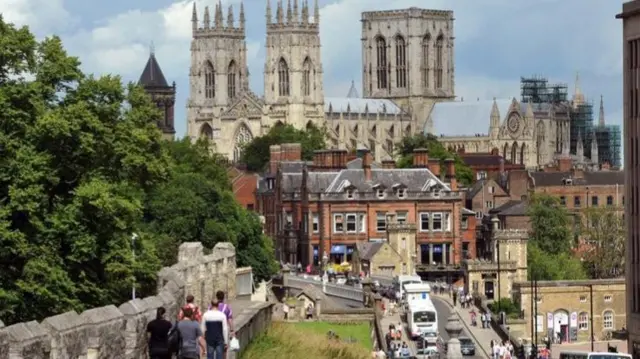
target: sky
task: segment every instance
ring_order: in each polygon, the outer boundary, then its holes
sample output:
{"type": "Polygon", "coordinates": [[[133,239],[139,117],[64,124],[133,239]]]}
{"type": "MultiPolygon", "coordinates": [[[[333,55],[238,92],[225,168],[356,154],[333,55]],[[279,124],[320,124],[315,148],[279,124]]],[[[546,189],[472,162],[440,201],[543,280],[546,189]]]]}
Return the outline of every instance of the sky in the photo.
{"type": "MultiPolygon", "coordinates": [[[[414,7],[454,10],[456,95],[466,100],[519,97],[519,76],[541,75],[553,82],[568,83],[573,94],[575,75],[579,72],[582,91],[595,105],[596,117],[600,96],[604,96],[606,123],[622,124],[622,22],[614,17],[622,8],[623,0],[325,0],[320,0],[320,26],[324,72],[325,96],[346,96],[352,80],[357,84],[360,94],[361,75],[361,11],[399,9],[414,7]]],[[[101,74],[120,74],[124,81],[137,81],[147,61],[152,43],[157,58],[168,81],[175,81],[177,88],[176,115],[176,131],[179,136],[185,135],[186,127],[185,107],[188,94],[188,77],[190,54],[192,0],[179,1],[173,0],[0,0],[0,10],[6,21],[28,26],[40,38],[54,34],[61,36],[69,53],[80,58],[86,72],[101,74]]],[[[263,92],[263,73],[265,53],[265,9],[267,0],[244,0],[247,23],[246,30],[251,89],[260,96],[263,92]]],[[[213,9],[217,0],[195,0],[200,14],[207,4],[213,9]]],[[[222,0],[225,10],[232,4],[237,18],[240,0],[222,0]]]]}

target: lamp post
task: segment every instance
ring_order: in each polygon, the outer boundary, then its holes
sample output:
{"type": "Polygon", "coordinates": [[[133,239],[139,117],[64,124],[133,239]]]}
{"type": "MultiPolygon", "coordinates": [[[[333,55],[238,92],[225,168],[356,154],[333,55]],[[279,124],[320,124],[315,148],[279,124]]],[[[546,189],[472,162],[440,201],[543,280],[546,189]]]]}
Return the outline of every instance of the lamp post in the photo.
{"type": "MultiPolygon", "coordinates": [[[[132,233],[131,238],[131,243],[132,255],[133,263],[135,264],[136,259],[135,248],[136,238],[137,240],[138,236],[136,233],[132,233]]],[[[134,271],[133,277],[132,292],[132,299],[136,299],[136,287],[135,268],[134,271]]]]}
{"type": "Polygon", "coordinates": [[[594,352],[594,334],[593,315],[594,310],[593,295],[593,285],[589,283],[590,297],[590,335],[591,351],[594,352]]]}
{"type": "Polygon", "coordinates": [[[498,291],[497,306],[498,314],[500,317],[500,313],[501,309],[500,307],[501,293],[501,276],[500,255],[500,241],[496,239],[497,264],[497,269],[498,275],[497,273],[498,291]]]}

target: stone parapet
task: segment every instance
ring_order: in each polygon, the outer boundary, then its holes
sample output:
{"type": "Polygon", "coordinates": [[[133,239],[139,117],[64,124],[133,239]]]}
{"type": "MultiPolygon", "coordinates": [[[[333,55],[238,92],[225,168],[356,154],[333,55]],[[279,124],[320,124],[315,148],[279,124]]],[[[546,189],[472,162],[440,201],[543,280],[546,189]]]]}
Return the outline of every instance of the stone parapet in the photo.
{"type": "MultiPolygon", "coordinates": [[[[176,317],[187,293],[194,295],[200,304],[210,300],[218,289],[226,292],[229,299],[235,299],[235,281],[236,263],[235,248],[229,243],[218,243],[210,255],[204,255],[204,249],[201,243],[185,243],[180,246],[177,264],[162,269],[158,274],[158,293],[150,297],[133,299],[117,307],[113,305],[90,309],[80,313],[72,311],[47,318],[39,323],[35,321],[14,324],[6,327],[0,321],[0,359],[39,359],[62,358],[102,359],[111,358],[134,359],[145,358],[147,347],[146,329],[147,323],[155,317],[156,309],[163,305],[167,310],[167,318],[171,320],[176,317]]],[[[237,327],[242,330],[243,339],[248,341],[251,334],[244,333],[248,328],[256,326],[264,327],[264,320],[270,321],[271,310],[264,311],[262,307],[248,307],[239,312],[237,327]],[[250,318],[251,313],[265,317],[256,321],[250,318]]],[[[266,308],[269,304],[261,303],[266,308]]]]}

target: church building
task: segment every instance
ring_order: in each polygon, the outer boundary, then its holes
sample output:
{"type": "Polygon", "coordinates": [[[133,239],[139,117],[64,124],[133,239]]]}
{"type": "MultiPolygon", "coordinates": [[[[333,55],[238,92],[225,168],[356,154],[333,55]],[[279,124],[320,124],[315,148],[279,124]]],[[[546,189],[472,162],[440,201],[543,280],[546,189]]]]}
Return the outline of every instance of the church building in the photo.
{"type": "Polygon", "coordinates": [[[149,58],[142,73],[138,82],[150,96],[162,113],[162,119],[157,124],[159,128],[162,132],[165,139],[172,140],[175,134],[174,119],[174,114],[176,90],[175,82],[170,86],[167,82],[158,63],[153,49],[151,49],[149,58]]]}

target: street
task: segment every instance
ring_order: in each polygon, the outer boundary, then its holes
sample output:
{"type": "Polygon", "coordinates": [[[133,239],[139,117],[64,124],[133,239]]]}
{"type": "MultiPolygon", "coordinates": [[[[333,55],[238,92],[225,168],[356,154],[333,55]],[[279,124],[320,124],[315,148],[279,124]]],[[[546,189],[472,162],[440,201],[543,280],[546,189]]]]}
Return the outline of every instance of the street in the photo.
{"type": "MultiPolygon", "coordinates": [[[[451,308],[444,300],[439,298],[435,296],[432,296],[432,301],[435,307],[438,315],[438,323],[440,335],[445,342],[449,340],[449,337],[445,329],[449,315],[451,314],[451,308]]],[[[464,357],[470,359],[475,358],[480,359],[484,359],[479,343],[475,343],[476,345],[476,355],[472,357],[473,356],[464,357]]],[[[461,335],[461,336],[466,337],[473,339],[464,328],[461,335]]],[[[463,323],[460,324],[465,328],[463,323]]]]}

